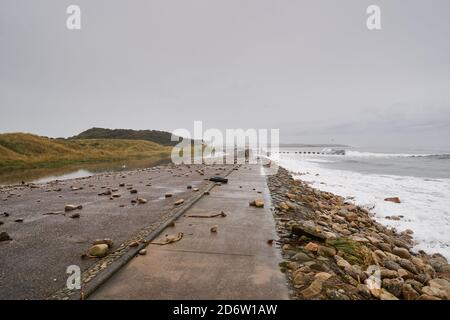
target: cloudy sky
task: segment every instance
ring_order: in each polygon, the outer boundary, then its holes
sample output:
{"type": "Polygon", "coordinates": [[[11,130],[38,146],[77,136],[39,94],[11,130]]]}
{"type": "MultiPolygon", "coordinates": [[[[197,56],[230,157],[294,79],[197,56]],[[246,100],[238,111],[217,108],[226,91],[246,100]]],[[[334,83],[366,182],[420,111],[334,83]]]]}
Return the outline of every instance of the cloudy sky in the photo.
{"type": "Polygon", "coordinates": [[[450,148],[450,0],[398,0],[137,0],[123,1],[101,0],[43,0],[37,1],[1,0],[0,8],[0,132],[24,131],[49,136],[70,136],[91,127],[173,130],[177,128],[192,129],[194,120],[202,120],[206,128],[279,128],[283,142],[325,143],[332,142],[359,145],[417,145],[450,148]],[[381,6],[382,30],[370,32],[366,27],[366,9],[371,3],[381,6]],[[71,4],[80,5],[82,12],[82,30],[71,31],[66,28],[66,8],[71,4]]]}

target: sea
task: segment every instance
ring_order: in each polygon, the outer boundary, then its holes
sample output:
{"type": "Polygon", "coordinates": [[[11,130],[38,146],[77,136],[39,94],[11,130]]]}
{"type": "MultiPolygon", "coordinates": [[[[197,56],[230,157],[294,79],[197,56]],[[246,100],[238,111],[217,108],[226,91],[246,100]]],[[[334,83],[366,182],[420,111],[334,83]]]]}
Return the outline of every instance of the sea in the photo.
{"type": "Polygon", "coordinates": [[[408,229],[413,231],[416,244],[413,250],[423,250],[428,253],[440,253],[450,261],[450,150],[429,150],[425,148],[407,149],[394,149],[312,146],[291,146],[281,147],[278,154],[271,154],[272,159],[278,161],[281,166],[292,172],[294,177],[311,183],[314,188],[340,195],[352,202],[370,210],[375,219],[384,225],[396,228],[399,232],[408,229]],[[390,197],[400,197],[401,203],[386,202],[384,199],[390,197]],[[390,216],[401,216],[399,221],[386,219],[390,216]]]}

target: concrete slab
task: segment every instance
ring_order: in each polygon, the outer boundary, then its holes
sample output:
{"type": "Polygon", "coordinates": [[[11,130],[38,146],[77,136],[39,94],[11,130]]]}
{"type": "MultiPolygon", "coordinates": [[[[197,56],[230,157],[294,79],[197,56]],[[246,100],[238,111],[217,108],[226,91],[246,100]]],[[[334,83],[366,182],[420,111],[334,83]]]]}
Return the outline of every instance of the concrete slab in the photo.
{"type": "Polygon", "coordinates": [[[275,225],[270,208],[270,195],[259,165],[245,165],[229,175],[229,183],[214,188],[209,196],[205,196],[186,212],[176,223],[174,227],[167,228],[154,242],[162,241],[165,234],[185,233],[183,239],[175,243],[162,246],[150,244],[147,248],[147,255],[136,257],[92,294],[89,299],[289,299],[289,291],[285,276],[279,270],[278,264],[281,259],[278,247],[267,244],[268,240],[276,238],[275,225]],[[258,197],[265,200],[265,208],[250,207],[248,202],[258,197]],[[208,215],[222,212],[226,213],[227,217],[205,218],[192,218],[188,215],[208,215]],[[218,233],[212,233],[209,229],[214,225],[218,225],[218,233]]]}

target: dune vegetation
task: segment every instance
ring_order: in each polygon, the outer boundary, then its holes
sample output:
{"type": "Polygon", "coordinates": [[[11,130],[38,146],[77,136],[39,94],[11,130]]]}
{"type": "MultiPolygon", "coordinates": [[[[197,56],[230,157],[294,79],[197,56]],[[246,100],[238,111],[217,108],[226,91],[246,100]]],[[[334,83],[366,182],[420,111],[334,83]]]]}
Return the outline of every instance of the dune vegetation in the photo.
{"type": "Polygon", "coordinates": [[[0,173],[10,172],[14,170],[42,168],[55,168],[68,165],[100,162],[150,158],[156,160],[170,159],[171,148],[167,146],[163,146],[150,141],[117,139],[57,139],[44,137],[31,134],[21,133],[8,133],[6,134],[0,134],[0,173]]]}

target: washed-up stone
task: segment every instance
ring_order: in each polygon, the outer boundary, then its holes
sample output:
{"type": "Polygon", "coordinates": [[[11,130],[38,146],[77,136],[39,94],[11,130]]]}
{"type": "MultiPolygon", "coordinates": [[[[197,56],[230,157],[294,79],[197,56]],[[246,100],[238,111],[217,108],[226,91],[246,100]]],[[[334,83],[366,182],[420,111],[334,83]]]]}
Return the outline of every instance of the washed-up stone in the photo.
{"type": "Polygon", "coordinates": [[[251,206],[253,206],[257,208],[263,208],[264,206],[264,201],[261,199],[256,199],[252,201],[248,204],[251,206]]]}
{"type": "Polygon", "coordinates": [[[93,245],[104,244],[106,244],[110,249],[113,245],[113,243],[112,239],[108,238],[104,238],[106,239],[96,239],[93,243],[93,245]]]}
{"type": "Polygon", "coordinates": [[[165,193],[165,198],[167,198],[172,197],[172,193],[165,193]]]}
{"type": "Polygon", "coordinates": [[[100,258],[106,256],[108,253],[109,248],[107,244],[98,244],[91,246],[87,253],[89,257],[98,257],[100,258]]]}
{"type": "Polygon", "coordinates": [[[184,199],[180,199],[178,200],[173,204],[177,206],[183,204],[185,200],[184,199]]]}
{"type": "Polygon", "coordinates": [[[70,215],[70,218],[74,219],[79,218],[80,218],[80,214],[78,213],[74,213],[70,215]]]}
{"type": "Polygon", "coordinates": [[[12,239],[7,232],[0,232],[0,242],[7,241],[13,240],[12,239]]]}
{"type": "Polygon", "coordinates": [[[137,198],[137,200],[139,204],[143,204],[147,203],[147,199],[141,198],[137,198]]]}
{"type": "Polygon", "coordinates": [[[138,243],[140,242],[134,241],[130,243],[129,246],[132,247],[136,247],[140,244],[138,243]]]}
{"type": "Polygon", "coordinates": [[[111,195],[112,193],[113,192],[109,189],[103,192],[98,194],[98,195],[103,196],[111,195]]]}
{"type": "Polygon", "coordinates": [[[131,189],[130,192],[132,194],[137,194],[138,192],[139,191],[135,189],[131,189]]]}
{"type": "Polygon", "coordinates": [[[75,205],[71,204],[67,204],[66,203],[65,208],[66,213],[67,211],[71,211],[79,209],[82,209],[82,205],[75,205]]]}

